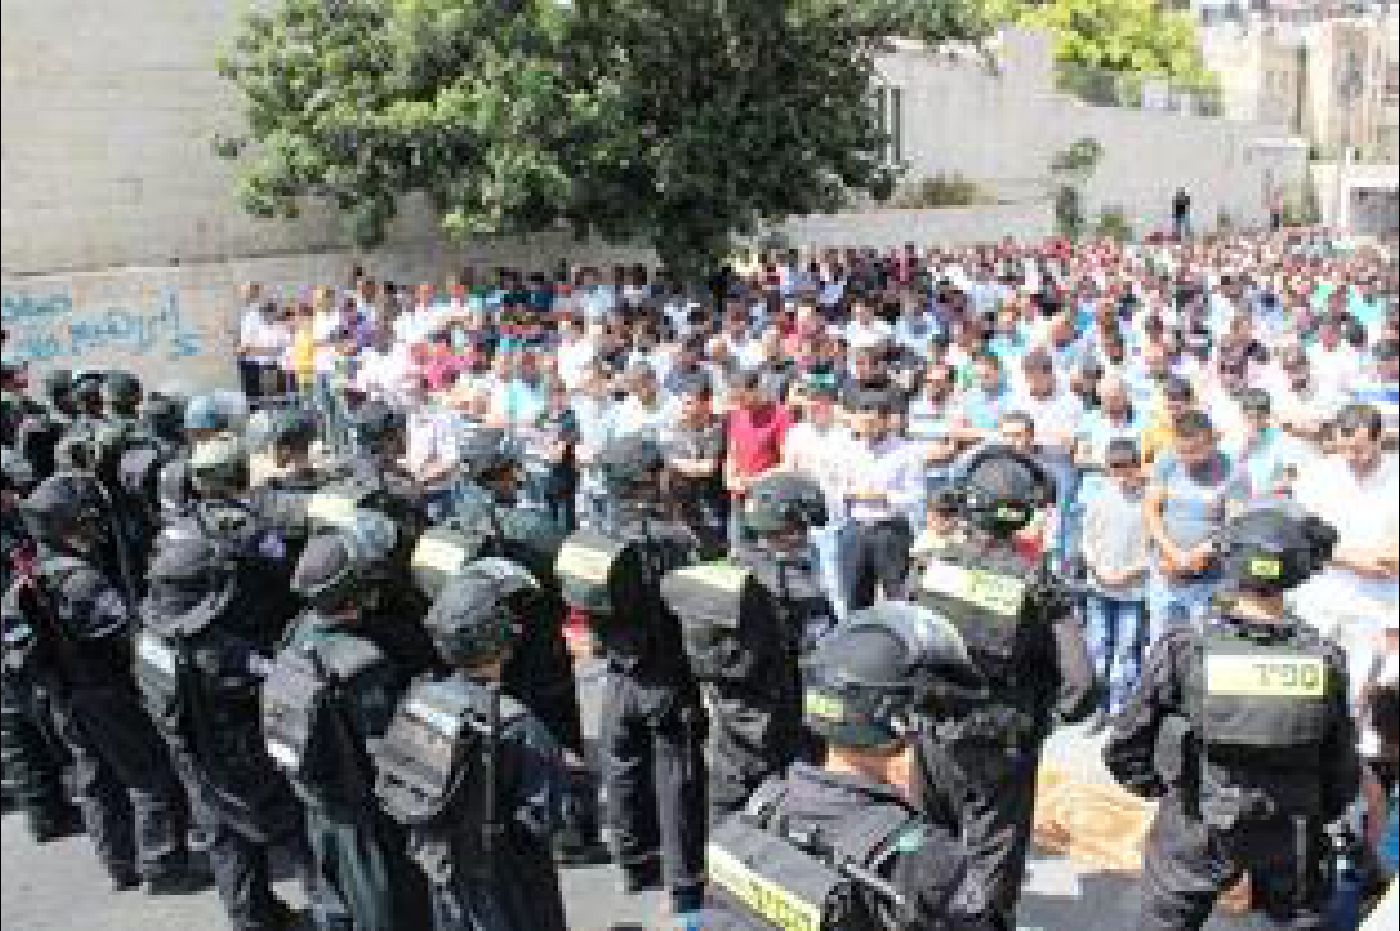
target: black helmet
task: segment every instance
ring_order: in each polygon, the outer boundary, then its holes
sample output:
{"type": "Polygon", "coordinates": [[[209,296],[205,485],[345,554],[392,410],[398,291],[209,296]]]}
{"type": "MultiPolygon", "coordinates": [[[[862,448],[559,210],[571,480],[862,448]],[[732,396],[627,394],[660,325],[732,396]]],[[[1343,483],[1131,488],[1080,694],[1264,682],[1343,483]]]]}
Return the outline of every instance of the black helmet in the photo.
{"type": "Polygon", "coordinates": [[[961,635],[944,617],[928,608],[901,602],[883,602],[856,612],[823,639],[804,664],[804,710],[808,727],[834,745],[867,748],[885,746],[905,739],[910,729],[910,713],[943,699],[979,695],[985,683],[970,658],[961,635]]]}
{"type": "Polygon", "coordinates": [[[20,504],[20,512],[30,534],[38,541],[57,545],[70,535],[93,535],[98,531],[102,510],[102,495],[96,479],[87,473],[64,471],[51,476],[40,483],[20,504]]]}
{"type": "Polygon", "coordinates": [[[328,609],[339,608],[361,593],[370,591],[374,583],[382,581],[382,572],[398,539],[393,523],[384,514],[358,508],[353,517],[342,529],[314,536],[308,542],[293,574],[291,585],[294,591],[316,607],[328,609]]]}
{"type": "Polygon", "coordinates": [[[790,473],[780,473],[764,477],[751,488],[744,506],[744,520],[749,529],[759,537],[773,536],[789,531],[824,526],[828,519],[824,495],[820,486],[810,478],[790,473]]]}
{"type": "Polygon", "coordinates": [[[177,395],[160,393],[148,394],[141,408],[141,419],[148,430],[159,439],[172,443],[180,443],[184,438],[185,400],[177,395]]]}
{"type": "Polygon", "coordinates": [[[318,435],[318,423],[314,415],[307,411],[295,409],[275,412],[269,429],[269,444],[274,449],[307,449],[318,435]]]}
{"type": "Polygon", "coordinates": [[[73,386],[73,376],[70,370],[59,368],[48,370],[43,379],[44,395],[52,404],[58,405],[71,397],[73,386]]]}
{"type": "Polygon", "coordinates": [[[153,446],[139,446],[123,452],[117,466],[117,477],[120,487],[132,500],[140,502],[153,512],[159,509],[159,478],[165,462],[160,450],[153,446]]]}
{"type": "Polygon", "coordinates": [[[499,428],[479,426],[464,431],[459,440],[460,457],[465,472],[472,480],[479,481],[491,478],[513,466],[514,459],[504,431],[499,428]]]}
{"type": "Polygon", "coordinates": [[[1055,498],[1055,481],[1036,459],[1006,445],[992,442],[972,450],[955,465],[951,481],[952,490],[959,496],[961,513],[968,522],[991,535],[1006,538],[1023,528],[1032,520],[1035,511],[1053,502],[1055,498]]]}
{"type": "Polygon", "coordinates": [[[656,487],[655,480],[664,466],[664,458],[658,445],[654,440],[638,435],[631,435],[612,440],[600,452],[597,463],[607,489],[624,500],[646,497],[648,491],[656,487]]]}
{"type": "Polygon", "coordinates": [[[108,374],[102,385],[102,391],[104,402],[109,412],[134,413],[141,400],[141,385],[137,377],[128,372],[116,371],[108,374]]]}
{"type": "Polygon", "coordinates": [[[0,448],[0,481],[3,481],[3,490],[19,494],[28,494],[34,487],[37,480],[32,464],[21,453],[6,446],[0,448]]]}
{"type": "Polygon", "coordinates": [[[1239,590],[1263,594],[1276,594],[1296,587],[1325,565],[1330,558],[1337,540],[1337,533],[1331,525],[1293,504],[1268,503],[1247,509],[1227,522],[1220,541],[1221,560],[1225,577],[1239,590]]]}
{"type": "Polygon", "coordinates": [[[518,638],[521,628],[520,618],[528,602],[539,590],[538,582],[525,570],[505,559],[482,559],[470,564],[458,575],[451,578],[439,593],[424,621],[442,659],[452,666],[469,667],[498,658],[518,638]]]}
{"type": "Polygon", "coordinates": [[[215,541],[204,535],[167,536],[151,562],[147,575],[149,589],[140,607],[143,624],[164,635],[192,634],[204,629],[211,620],[222,615],[235,596],[237,577],[236,562],[215,541]]]}
{"type": "Polygon", "coordinates": [[[375,452],[384,451],[406,428],[406,420],[401,412],[379,401],[369,401],[360,408],[353,422],[353,428],[357,441],[364,449],[375,452]]]}
{"type": "Polygon", "coordinates": [[[97,372],[82,372],[74,375],[72,395],[78,402],[86,404],[95,404],[101,401],[103,390],[103,376],[97,372]]]}

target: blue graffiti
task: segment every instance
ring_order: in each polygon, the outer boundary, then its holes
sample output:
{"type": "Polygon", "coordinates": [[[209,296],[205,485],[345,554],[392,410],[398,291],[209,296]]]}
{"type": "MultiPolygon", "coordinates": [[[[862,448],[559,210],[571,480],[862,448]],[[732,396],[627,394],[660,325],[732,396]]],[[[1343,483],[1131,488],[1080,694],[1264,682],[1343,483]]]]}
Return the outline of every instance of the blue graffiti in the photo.
{"type": "Polygon", "coordinates": [[[141,356],[157,356],[173,361],[200,355],[203,348],[203,334],[187,326],[182,317],[177,292],[168,289],[163,292],[156,308],[109,307],[105,309],[74,312],[72,298],[69,294],[33,295],[6,295],[3,300],[6,328],[10,330],[6,355],[16,362],[43,362],[84,359],[95,355],[106,356],[114,353],[141,356]]]}

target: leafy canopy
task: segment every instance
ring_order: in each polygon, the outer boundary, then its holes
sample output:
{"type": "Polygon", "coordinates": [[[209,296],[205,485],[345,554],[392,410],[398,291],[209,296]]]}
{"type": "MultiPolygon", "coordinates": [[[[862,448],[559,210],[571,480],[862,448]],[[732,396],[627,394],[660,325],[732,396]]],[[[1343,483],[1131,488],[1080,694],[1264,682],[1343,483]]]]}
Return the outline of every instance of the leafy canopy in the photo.
{"type": "Polygon", "coordinates": [[[1203,61],[1193,21],[1188,13],[1168,8],[1157,0],[987,0],[986,15],[995,22],[1007,22],[1047,30],[1054,36],[1056,57],[1062,63],[1138,75],[1169,78],[1191,87],[1207,87],[1213,80],[1203,61]]]}
{"type": "Polygon", "coordinates": [[[219,67],[241,92],[246,112],[247,136],[220,142],[220,154],[240,159],[239,194],[246,209],[259,216],[294,216],[306,197],[326,198],[342,211],[358,243],[378,244],[405,194],[424,193],[453,237],[525,233],[566,224],[578,233],[651,245],[678,274],[698,274],[726,253],[731,235],[752,232],[759,222],[836,208],[854,192],[887,193],[898,168],[883,162],[884,140],[871,105],[875,55],[888,37],[980,39],[989,29],[982,0],[380,0],[280,0],[272,11],[250,13],[219,67]]]}

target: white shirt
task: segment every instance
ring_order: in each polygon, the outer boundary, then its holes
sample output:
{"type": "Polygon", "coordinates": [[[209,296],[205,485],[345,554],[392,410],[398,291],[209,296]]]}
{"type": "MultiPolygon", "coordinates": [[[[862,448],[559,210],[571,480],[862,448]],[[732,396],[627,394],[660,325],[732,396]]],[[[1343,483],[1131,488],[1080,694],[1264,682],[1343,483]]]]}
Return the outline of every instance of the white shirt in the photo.
{"type": "Polygon", "coordinates": [[[845,335],[851,350],[877,345],[891,341],[893,334],[893,329],[883,319],[875,318],[864,324],[855,320],[850,321],[845,328],[845,335]]]}
{"type": "Polygon", "coordinates": [[[1349,395],[1352,386],[1360,377],[1363,366],[1362,360],[1354,350],[1347,346],[1339,344],[1335,350],[1328,350],[1319,345],[1312,346],[1308,353],[1312,370],[1312,379],[1323,393],[1339,395],[1349,395]]]}
{"type": "MultiPolygon", "coordinates": [[[[1386,455],[1369,476],[1360,479],[1340,456],[1330,456],[1317,460],[1304,470],[1295,486],[1294,495],[1299,504],[1333,525],[1338,533],[1337,548],[1391,546],[1400,536],[1400,518],[1397,514],[1397,504],[1400,500],[1400,468],[1394,455],[1386,455]]],[[[1298,590],[1308,589],[1312,597],[1325,596],[1330,603],[1353,605],[1363,614],[1380,606],[1392,617],[1400,602],[1395,579],[1364,579],[1345,569],[1331,567],[1316,575],[1298,590]]]]}
{"type": "Polygon", "coordinates": [[[596,348],[590,339],[579,338],[559,345],[556,354],[557,373],[571,392],[577,390],[585,371],[596,356],[596,348]]]}
{"type": "Polygon", "coordinates": [[[240,322],[240,345],[246,349],[245,360],[265,364],[274,364],[278,362],[283,351],[290,342],[290,337],[285,328],[273,321],[266,320],[259,306],[255,305],[245,309],[240,322]]]}
{"type": "Polygon", "coordinates": [[[837,424],[822,428],[809,421],[803,421],[792,425],[784,439],[784,462],[790,467],[816,481],[825,492],[829,512],[834,515],[840,511],[843,478],[849,467],[853,437],[844,426],[837,424]]]}
{"type": "Polygon", "coordinates": [[[410,414],[407,426],[406,447],[406,461],[410,470],[417,476],[429,462],[455,464],[459,458],[458,445],[456,440],[457,418],[452,412],[420,407],[410,414]]]}
{"type": "Polygon", "coordinates": [[[1044,449],[1061,453],[1071,452],[1073,439],[1084,427],[1085,414],[1082,403],[1076,395],[1062,391],[1056,391],[1045,398],[1035,398],[1027,392],[1018,393],[1007,405],[1007,409],[1021,411],[1029,415],[1034,423],[1036,440],[1044,449]],[[1070,447],[1063,446],[1065,440],[1059,439],[1055,435],[1067,436],[1070,447]]]}
{"type": "Polygon", "coordinates": [[[864,523],[873,523],[908,513],[923,495],[925,478],[923,460],[916,445],[896,437],[888,437],[874,444],[857,439],[846,447],[846,465],[841,485],[846,514],[852,519],[864,523]],[[887,496],[883,502],[852,498],[854,494],[866,488],[882,492],[887,496]]]}
{"type": "Polygon", "coordinates": [[[408,346],[402,343],[396,343],[387,353],[369,346],[361,351],[356,379],[356,388],[369,397],[393,403],[399,401],[412,367],[408,346]]]}
{"type": "Polygon", "coordinates": [[[646,435],[656,438],[660,436],[671,420],[670,412],[659,396],[652,407],[646,407],[636,395],[629,394],[616,410],[616,417],[613,423],[613,438],[634,435],[646,435]]]}

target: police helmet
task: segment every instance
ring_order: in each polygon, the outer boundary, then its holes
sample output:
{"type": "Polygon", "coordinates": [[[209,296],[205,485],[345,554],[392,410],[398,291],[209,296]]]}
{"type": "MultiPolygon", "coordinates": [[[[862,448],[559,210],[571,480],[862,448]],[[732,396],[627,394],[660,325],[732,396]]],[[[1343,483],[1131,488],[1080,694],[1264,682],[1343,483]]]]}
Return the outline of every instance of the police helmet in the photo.
{"type": "Polygon", "coordinates": [[[664,465],[664,459],[658,444],[652,439],[638,435],[629,435],[610,441],[600,452],[597,462],[597,466],[609,491],[623,499],[645,497],[648,490],[656,488],[656,479],[664,465]]]}
{"type": "Polygon", "coordinates": [[[486,560],[478,560],[457,576],[450,578],[433,603],[424,622],[443,661],[453,666],[470,668],[499,658],[520,636],[519,599],[538,590],[538,585],[528,573],[504,560],[492,560],[489,566],[480,565],[486,560]]]}
{"type": "Polygon", "coordinates": [[[103,376],[96,372],[82,372],[74,375],[72,394],[73,398],[80,403],[87,405],[95,405],[101,402],[103,391],[103,376]]]}
{"type": "Polygon", "coordinates": [[[272,446],[275,422],[279,412],[264,408],[253,413],[249,418],[244,430],[244,443],[251,454],[262,454],[267,452],[272,446]]]}
{"type": "Polygon", "coordinates": [[[295,409],[278,412],[271,423],[270,444],[273,449],[307,449],[316,438],[318,431],[318,424],[314,415],[307,411],[295,409]]]}
{"type": "Polygon", "coordinates": [[[249,482],[250,466],[248,452],[238,436],[226,432],[197,442],[192,450],[189,461],[189,474],[192,487],[201,495],[237,494],[246,490],[249,482]]]}
{"type": "Polygon", "coordinates": [[[159,439],[173,443],[182,442],[185,411],[185,400],[177,395],[161,393],[152,393],[147,396],[141,408],[141,419],[146,428],[159,439]]]}
{"type": "Polygon", "coordinates": [[[134,412],[141,402],[141,384],[135,375],[124,371],[117,371],[108,374],[102,385],[104,403],[109,411],[125,413],[134,412]]]}
{"type": "Polygon", "coordinates": [[[1247,509],[1227,522],[1220,540],[1221,560],[1226,578],[1239,590],[1261,594],[1277,594],[1296,587],[1324,566],[1330,558],[1337,541],[1337,530],[1320,518],[1293,504],[1271,502],[1247,509]]]}
{"type": "Polygon", "coordinates": [[[397,533],[392,521],[380,512],[357,508],[350,520],[334,531],[313,536],[307,545],[294,571],[291,585],[294,591],[315,606],[327,609],[337,608],[360,595],[370,592],[374,584],[382,580],[382,573],[397,542],[397,533]]]}
{"type": "Polygon", "coordinates": [[[236,563],[223,548],[207,535],[173,535],[165,537],[147,572],[148,591],[140,606],[143,625],[150,627],[165,635],[196,633],[221,614],[233,600],[237,578],[236,563]]]}
{"type": "Polygon", "coordinates": [[[374,452],[380,452],[392,446],[393,442],[406,430],[406,420],[401,412],[379,401],[370,401],[361,407],[353,420],[353,430],[357,441],[363,449],[374,452]]]}
{"type": "Polygon", "coordinates": [[[52,403],[56,405],[61,404],[71,397],[73,386],[73,376],[69,370],[60,368],[48,370],[43,380],[44,396],[52,403]]]}
{"type": "Polygon", "coordinates": [[[19,452],[7,447],[0,447],[0,481],[3,481],[3,490],[19,494],[28,494],[33,488],[38,480],[31,462],[19,452]]]}
{"type": "Polygon", "coordinates": [[[494,427],[477,427],[467,431],[462,435],[459,448],[464,470],[471,479],[478,481],[491,479],[510,469],[514,464],[512,450],[502,429],[494,427]]]}
{"type": "Polygon", "coordinates": [[[68,536],[91,536],[98,529],[102,507],[102,495],[95,478],[85,473],[66,471],[48,477],[20,502],[20,512],[27,529],[37,541],[52,544],[61,544],[68,536]]]}
{"type": "Polygon", "coordinates": [[[972,450],[955,464],[950,485],[959,498],[961,514],[970,524],[995,537],[1007,538],[1029,524],[1036,510],[1053,502],[1055,498],[1055,483],[1048,471],[1033,457],[1000,443],[990,443],[972,450]]]}
{"type": "Polygon", "coordinates": [[[227,413],[214,395],[206,394],[192,397],[184,410],[184,427],[186,431],[203,431],[216,432],[229,429],[230,419],[227,413]]]}
{"type": "Polygon", "coordinates": [[[781,473],[764,477],[752,487],[745,504],[744,519],[749,529],[759,537],[775,536],[785,532],[823,526],[827,523],[828,517],[822,488],[812,479],[797,474],[781,473]]]}
{"type": "Polygon", "coordinates": [[[912,727],[911,714],[943,699],[978,696],[985,682],[970,657],[962,637],[944,617],[928,608],[902,602],[883,602],[854,613],[823,639],[804,663],[804,714],[808,727],[834,745],[857,748],[886,747],[906,740],[912,727]]]}

